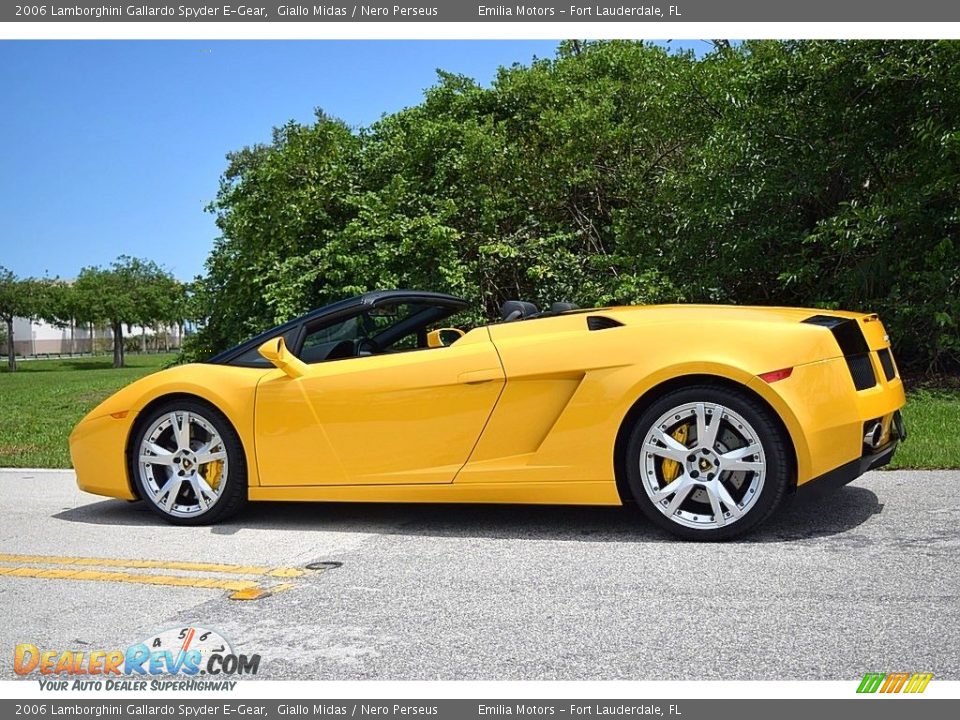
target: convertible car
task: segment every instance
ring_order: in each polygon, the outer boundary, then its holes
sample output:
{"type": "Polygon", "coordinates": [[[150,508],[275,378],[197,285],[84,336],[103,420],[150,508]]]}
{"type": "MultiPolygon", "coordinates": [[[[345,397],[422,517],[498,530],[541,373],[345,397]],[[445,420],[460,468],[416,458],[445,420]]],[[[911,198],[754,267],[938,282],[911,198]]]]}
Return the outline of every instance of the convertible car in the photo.
{"type": "Polygon", "coordinates": [[[76,425],[69,442],[81,490],[127,500],[141,499],[169,523],[210,524],[234,514],[249,500],[510,503],[609,505],[635,503],[652,522],[685,539],[719,540],[739,535],[767,519],[787,495],[811,487],[836,487],[888,462],[905,433],[899,410],[906,399],[885,331],[877,315],[791,308],[681,305],[581,309],[558,303],[546,312],[520,300],[504,303],[501,321],[465,331],[450,320],[469,306],[463,299],[428,291],[377,291],[327,306],[273,329],[201,363],[181,365],[142,378],[108,398],[76,425]]]}

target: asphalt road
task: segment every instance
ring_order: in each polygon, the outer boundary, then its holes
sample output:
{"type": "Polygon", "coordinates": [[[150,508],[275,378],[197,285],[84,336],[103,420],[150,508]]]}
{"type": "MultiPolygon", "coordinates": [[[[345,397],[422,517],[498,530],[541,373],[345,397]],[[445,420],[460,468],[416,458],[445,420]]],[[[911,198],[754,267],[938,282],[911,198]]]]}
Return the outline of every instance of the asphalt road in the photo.
{"type": "Polygon", "coordinates": [[[12,679],[12,646],[27,641],[49,649],[126,647],[160,629],[191,623],[218,630],[241,652],[262,654],[260,678],[303,679],[858,679],[865,671],[927,671],[942,679],[960,679],[960,472],[874,472],[823,500],[796,500],[749,540],[724,544],[691,544],[674,541],[649,525],[631,508],[256,504],[230,523],[210,528],[174,528],[161,523],[143,505],[112,501],[78,492],[71,471],[0,471],[0,568],[21,568],[20,575],[0,574],[0,679],[12,679]],[[212,578],[287,590],[248,601],[230,600],[231,588],[199,586],[212,578]],[[71,579],[77,557],[124,561],[106,567],[112,579],[71,579]],[[264,569],[303,567],[317,561],[341,561],[342,567],[283,578],[264,569]],[[185,578],[183,586],[143,584],[142,575],[185,578]],[[131,558],[157,567],[129,568],[131,558]],[[219,563],[218,570],[181,563],[219,563]]]}

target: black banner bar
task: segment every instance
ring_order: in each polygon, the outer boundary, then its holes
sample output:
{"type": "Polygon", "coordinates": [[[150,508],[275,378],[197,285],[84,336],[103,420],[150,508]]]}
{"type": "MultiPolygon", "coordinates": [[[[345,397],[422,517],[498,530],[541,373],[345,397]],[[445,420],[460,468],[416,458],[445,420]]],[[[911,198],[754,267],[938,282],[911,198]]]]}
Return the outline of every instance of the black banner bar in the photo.
{"type": "Polygon", "coordinates": [[[122,2],[87,0],[58,0],[54,2],[3,3],[0,7],[0,21],[5,22],[639,22],[651,23],[668,22],[960,22],[960,3],[937,0],[917,0],[907,3],[896,0],[805,0],[801,2],[772,2],[768,0],[600,0],[593,2],[479,2],[475,0],[447,0],[355,3],[324,0],[317,2],[282,2],[278,0],[250,0],[246,2],[225,2],[189,0],[122,2]]]}
{"type": "Polygon", "coordinates": [[[886,698],[823,700],[754,699],[638,700],[458,700],[331,700],[155,699],[140,697],[135,699],[79,700],[0,700],[0,715],[9,718],[33,717],[146,719],[175,718],[258,720],[457,720],[522,720],[532,718],[555,720],[612,720],[654,718],[689,720],[808,720],[813,717],[842,717],[846,720],[899,720],[907,715],[913,720],[931,720],[954,716],[960,708],[960,701],[911,698],[886,698]]]}

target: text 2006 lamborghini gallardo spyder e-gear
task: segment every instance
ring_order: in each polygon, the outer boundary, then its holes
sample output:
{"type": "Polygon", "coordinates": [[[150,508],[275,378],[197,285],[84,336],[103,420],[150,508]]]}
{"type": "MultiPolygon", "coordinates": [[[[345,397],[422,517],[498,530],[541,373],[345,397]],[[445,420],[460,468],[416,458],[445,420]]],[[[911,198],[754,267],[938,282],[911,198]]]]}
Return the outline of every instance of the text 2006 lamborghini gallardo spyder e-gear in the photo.
{"type": "Polygon", "coordinates": [[[558,304],[545,313],[525,302],[506,302],[501,322],[462,331],[449,323],[468,303],[450,295],[416,291],[381,291],[333,304],[278,327],[201,363],[177,366],[140,379],[103,402],[80,422],[69,439],[80,488],[89,492],[145,502],[159,515],[177,524],[211,523],[235,513],[247,500],[510,503],[617,505],[634,501],[651,521],[684,539],[728,539],[758,525],[791,493],[809,486],[839,485],[888,462],[905,433],[900,415],[905,396],[884,328],[876,315],[789,308],[714,306],[607,307],[584,310],[558,304]]]}

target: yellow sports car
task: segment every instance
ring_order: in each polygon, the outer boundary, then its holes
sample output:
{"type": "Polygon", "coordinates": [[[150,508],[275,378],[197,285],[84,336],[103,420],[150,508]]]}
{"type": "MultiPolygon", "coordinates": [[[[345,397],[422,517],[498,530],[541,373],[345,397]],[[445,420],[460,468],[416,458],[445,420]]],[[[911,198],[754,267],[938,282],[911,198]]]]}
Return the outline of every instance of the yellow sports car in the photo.
{"type": "Polygon", "coordinates": [[[505,302],[500,322],[463,331],[450,322],[468,303],[441,293],[398,290],[374,292],[330,305],[268,331],[203,363],[177,366],[140,379],[101,403],[75,427],[69,443],[81,490],[145,503],[160,516],[175,524],[208,524],[235,514],[247,500],[514,503],[617,505],[634,501],[651,521],[682,538],[716,540],[741,534],[767,519],[787,494],[809,486],[837,486],[889,461],[905,433],[899,411],[906,399],[884,329],[877,315],[791,308],[681,305],[579,309],[559,302],[545,313],[526,302],[505,302]]]}

